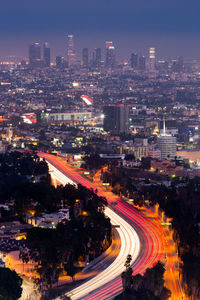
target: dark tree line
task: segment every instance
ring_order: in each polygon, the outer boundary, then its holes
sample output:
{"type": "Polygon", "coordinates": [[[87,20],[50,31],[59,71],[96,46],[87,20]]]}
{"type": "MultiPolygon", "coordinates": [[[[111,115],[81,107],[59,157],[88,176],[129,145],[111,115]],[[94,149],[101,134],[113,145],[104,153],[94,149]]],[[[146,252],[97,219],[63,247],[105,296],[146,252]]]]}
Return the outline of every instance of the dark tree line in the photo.
{"type": "Polygon", "coordinates": [[[21,257],[26,263],[30,260],[36,261],[36,270],[39,275],[39,279],[38,283],[42,291],[46,291],[51,290],[54,285],[58,280],[60,275],[65,273],[74,279],[75,274],[81,270],[80,262],[84,264],[90,261],[99,255],[108,248],[111,242],[111,227],[110,220],[104,216],[104,200],[96,195],[93,191],[88,190],[84,187],[80,185],[78,187],[69,184],[64,187],[59,187],[61,199],[64,206],[70,208],[70,220],[65,220],[57,225],[56,229],[33,228],[28,231],[27,240],[29,247],[29,251],[21,252],[21,257]]]}
{"type": "Polygon", "coordinates": [[[21,277],[19,277],[15,271],[12,271],[8,268],[0,268],[0,299],[7,300],[15,300],[20,298],[22,293],[22,289],[21,284],[22,286],[22,281],[21,277]]]}
{"type": "Polygon", "coordinates": [[[186,289],[185,292],[194,299],[199,299],[200,295],[200,235],[199,231],[200,215],[200,177],[197,177],[193,179],[184,178],[186,179],[181,180],[177,178],[173,181],[171,187],[167,187],[163,185],[153,185],[145,187],[145,185],[140,191],[140,203],[143,204],[145,200],[149,200],[150,206],[158,203],[160,207],[165,213],[169,217],[173,219],[172,224],[174,231],[174,238],[177,243],[179,255],[183,261],[182,272],[183,283],[186,289]]]}
{"type": "MultiPolygon", "coordinates": [[[[129,198],[134,199],[134,204],[140,206],[148,204],[148,205],[152,206],[158,203],[161,209],[165,212],[166,216],[173,219],[172,224],[174,234],[174,238],[177,243],[179,256],[180,256],[183,263],[181,270],[184,285],[186,294],[193,297],[193,299],[200,299],[200,232],[199,228],[200,220],[200,176],[193,179],[185,178],[181,179],[177,177],[173,179],[170,188],[163,185],[152,184],[144,185],[139,188],[135,186],[131,177],[124,174],[122,168],[119,174],[108,172],[103,174],[102,178],[105,182],[109,182],[113,187],[113,191],[117,194],[122,194],[129,198]]],[[[145,181],[149,184],[149,179],[145,181]]]]}
{"type": "Polygon", "coordinates": [[[1,203],[14,198],[14,194],[16,190],[21,185],[25,185],[28,183],[35,183],[35,177],[40,176],[42,181],[48,183],[50,182],[50,178],[48,174],[48,167],[47,163],[43,160],[41,161],[39,157],[36,154],[22,153],[16,151],[14,152],[4,154],[0,154],[0,199],[1,203]]]}
{"type": "Polygon", "coordinates": [[[77,186],[68,184],[64,186],[54,187],[51,183],[48,173],[48,166],[44,160],[41,161],[37,155],[33,153],[26,153],[13,152],[0,156],[0,195],[1,203],[6,203],[9,199],[14,202],[13,210],[8,215],[4,214],[4,221],[11,217],[20,220],[25,221],[25,217],[29,212],[36,218],[44,212],[47,213],[55,212],[61,208],[68,208],[70,218],[58,224],[56,229],[33,228],[28,231],[27,236],[27,242],[28,248],[23,249],[20,255],[24,263],[28,263],[29,259],[35,261],[36,265],[36,270],[39,276],[37,282],[43,291],[51,290],[54,284],[58,281],[60,274],[66,274],[72,277],[81,269],[79,265],[89,262],[108,248],[111,242],[111,225],[110,221],[104,214],[104,208],[107,202],[102,198],[97,196],[93,190],[89,190],[80,185],[77,186]],[[45,175],[41,181],[37,182],[33,179],[38,175],[45,175]]]}
{"type": "Polygon", "coordinates": [[[126,270],[121,274],[124,291],[123,293],[115,298],[117,300],[165,300],[169,299],[171,294],[169,290],[164,286],[164,281],[163,277],[165,272],[164,265],[159,261],[154,267],[145,271],[144,275],[136,274],[138,275],[133,276],[133,271],[131,267],[127,264],[126,270]]]}

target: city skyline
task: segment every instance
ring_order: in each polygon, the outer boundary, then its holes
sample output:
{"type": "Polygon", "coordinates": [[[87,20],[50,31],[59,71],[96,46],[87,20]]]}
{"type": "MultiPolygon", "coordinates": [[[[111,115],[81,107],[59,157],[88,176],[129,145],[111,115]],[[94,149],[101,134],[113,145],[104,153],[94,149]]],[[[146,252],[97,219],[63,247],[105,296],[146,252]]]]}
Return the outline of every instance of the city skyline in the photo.
{"type": "MultiPolygon", "coordinates": [[[[82,56],[82,48],[88,48],[90,54],[97,48],[105,49],[105,40],[112,40],[115,46],[116,54],[118,60],[125,60],[129,59],[132,53],[138,53],[147,57],[148,57],[150,47],[156,47],[156,59],[165,59],[167,60],[176,59],[180,56],[183,56],[185,60],[200,59],[200,39],[198,42],[195,37],[190,36],[187,43],[185,38],[181,35],[177,41],[177,37],[168,37],[168,41],[165,37],[156,37],[158,38],[151,41],[149,37],[146,38],[142,36],[134,36],[131,41],[128,37],[118,38],[114,35],[109,35],[101,36],[98,40],[98,38],[90,40],[90,35],[85,37],[73,34],[74,37],[75,51],[80,60],[82,56]],[[174,41],[177,43],[178,47],[172,42],[174,41]],[[191,46],[193,42],[194,46],[191,46]]],[[[6,41],[2,43],[0,51],[0,60],[6,60],[10,56],[14,56],[20,59],[28,59],[28,48],[31,43],[39,43],[42,45],[46,42],[48,42],[50,46],[52,54],[51,53],[52,60],[55,60],[56,56],[66,56],[67,46],[67,37],[68,33],[66,33],[61,37],[53,38],[49,36],[37,37],[32,40],[28,38],[22,42],[12,39],[6,41]]],[[[70,31],[69,34],[72,34],[70,31]]]]}
{"type": "Polygon", "coordinates": [[[1,42],[0,53],[0,57],[6,57],[9,55],[27,57],[27,45],[36,42],[43,42],[48,41],[52,49],[52,57],[59,55],[64,55],[66,47],[66,36],[72,33],[75,37],[75,47],[81,57],[81,48],[102,48],[106,40],[112,40],[116,46],[117,56],[121,59],[125,59],[133,52],[141,51],[142,54],[147,55],[149,47],[155,47],[157,50],[157,57],[162,58],[175,58],[180,55],[187,59],[200,58],[200,41],[199,36],[200,32],[200,22],[197,13],[200,7],[200,3],[196,0],[192,0],[189,5],[184,1],[177,0],[175,3],[171,0],[162,4],[157,0],[150,1],[143,0],[139,3],[128,0],[122,2],[117,0],[103,1],[94,4],[92,0],[68,2],[60,0],[56,6],[53,0],[48,1],[48,6],[46,0],[41,3],[39,0],[27,2],[23,0],[17,1],[10,0],[1,4],[0,19],[0,36],[1,42]]]}

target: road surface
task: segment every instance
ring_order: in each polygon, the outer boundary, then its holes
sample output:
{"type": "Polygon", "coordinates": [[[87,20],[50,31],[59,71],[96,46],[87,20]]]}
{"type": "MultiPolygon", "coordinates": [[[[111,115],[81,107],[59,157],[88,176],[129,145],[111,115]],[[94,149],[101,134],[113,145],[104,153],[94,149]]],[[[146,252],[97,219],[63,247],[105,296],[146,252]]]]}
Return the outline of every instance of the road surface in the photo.
{"type": "Polygon", "coordinates": [[[107,201],[111,208],[106,208],[106,214],[108,214],[113,224],[120,224],[119,232],[123,246],[116,260],[105,270],[93,278],[82,285],[74,289],[70,293],[66,294],[73,299],[108,299],[117,294],[122,290],[121,274],[124,269],[124,263],[128,254],[131,254],[133,258],[132,268],[134,274],[143,273],[148,267],[152,267],[163,256],[164,250],[164,234],[158,225],[141,215],[139,211],[126,203],[110,192],[105,191],[104,188],[97,186],[96,185],[80,175],[63,160],[58,157],[44,153],[38,153],[39,156],[45,158],[50,165],[51,168],[54,169],[53,176],[57,178],[61,183],[65,184],[69,179],[74,182],[79,183],[88,188],[94,190],[98,189],[97,194],[106,198],[107,201]]]}

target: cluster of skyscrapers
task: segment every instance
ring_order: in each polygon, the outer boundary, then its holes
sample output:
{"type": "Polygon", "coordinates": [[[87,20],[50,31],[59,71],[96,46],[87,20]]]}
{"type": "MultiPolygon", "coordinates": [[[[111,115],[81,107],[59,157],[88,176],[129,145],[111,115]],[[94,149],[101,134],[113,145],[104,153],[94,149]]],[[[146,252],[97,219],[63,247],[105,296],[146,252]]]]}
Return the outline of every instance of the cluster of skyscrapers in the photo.
{"type": "MultiPolygon", "coordinates": [[[[115,48],[112,41],[106,41],[105,44],[105,55],[104,64],[102,61],[102,57],[101,48],[96,48],[92,54],[91,58],[90,56],[89,49],[87,48],[83,48],[82,51],[82,59],[81,63],[82,67],[86,68],[91,67],[89,66],[98,68],[102,66],[109,68],[113,68],[115,65],[115,48]]],[[[67,59],[68,67],[72,67],[77,64],[77,60],[74,47],[74,39],[73,35],[68,35],[68,40],[67,59]]]]}
{"type": "MultiPolygon", "coordinates": [[[[56,66],[59,68],[63,67],[67,67],[72,68],[78,64],[85,68],[94,67],[98,68],[102,66],[109,68],[114,68],[116,60],[115,57],[115,48],[112,41],[105,41],[105,58],[102,62],[102,53],[101,48],[96,48],[90,58],[89,48],[82,48],[82,58],[81,63],[77,58],[75,50],[74,41],[74,35],[67,35],[67,45],[66,58],[62,56],[56,56],[56,66]]],[[[34,43],[29,46],[29,63],[30,67],[50,67],[51,57],[50,48],[48,43],[44,43],[43,48],[43,55],[42,57],[41,45],[38,43],[34,43]]]]}
{"type": "Polygon", "coordinates": [[[30,67],[34,68],[35,67],[48,67],[50,66],[51,58],[50,48],[48,43],[44,43],[43,48],[43,54],[42,56],[41,45],[38,43],[34,43],[29,46],[29,63],[30,67]]]}
{"type": "MultiPolygon", "coordinates": [[[[130,64],[131,62],[131,67],[135,69],[142,70],[140,71],[145,71],[147,66],[146,57],[142,55],[140,55],[136,53],[132,53],[131,55],[130,64]]],[[[151,72],[155,72],[155,48],[150,48],[149,51],[148,68],[149,71],[151,72]]]]}
{"type": "MultiPolygon", "coordinates": [[[[88,48],[83,48],[81,62],[77,57],[75,50],[74,41],[74,35],[67,35],[67,47],[66,56],[56,56],[56,68],[63,68],[67,67],[69,68],[73,68],[78,66],[84,68],[97,68],[103,67],[107,69],[111,69],[115,68],[116,64],[116,51],[112,41],[105,41],[105,56],[102,55],[101,48],[96,48],[91,54],[88,48]]],[[[50,48],[48,43],[44,43],[43,48],[43,57],[41,54],[41,46],[38,42],[30,45],[29,50],[29,64],[31,68],[38,67],[49,67],[51,62],[51,55],[50,48]]],[[[136,53],[132,53],[130,59],[130,66],[134,69],[140,71],[148,71],[149,75],[153,77],[155,76],[156,70],[155,48],[151,47],[149,50],[149,56],[147,60],[145,56],[136,53]]]]}

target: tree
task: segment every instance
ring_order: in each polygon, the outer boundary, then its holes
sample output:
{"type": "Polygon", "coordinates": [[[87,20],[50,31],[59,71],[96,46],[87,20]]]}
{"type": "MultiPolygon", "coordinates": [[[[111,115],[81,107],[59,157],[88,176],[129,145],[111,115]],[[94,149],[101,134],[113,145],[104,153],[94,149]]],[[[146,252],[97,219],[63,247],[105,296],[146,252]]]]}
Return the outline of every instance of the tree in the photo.
{"type": "Polygon", "coordinates": [[[126,269],[130,268],[130,264],[132,260],[132,256],[129,254],[127,257],[126,261],[124,265],[126,268],[126,269]]]}
{"type": "Polygon", "coordinates": [[[152,269],[147,269],[144,275],[142,277],[139,273],[135,276],[132,275],[132,270],[129,265],[130,263],[130,257],[128,254],[127,260],[125,264],[127,267],[126,271],[123,272],[121,276],[122,278],[122,283],[124,288],[124,292],[123,292],[121,297],[115,299],[126,299],[125,296],[127,293],[127,298],[128,300],[131,293],[132,297],[131,299],[138,300],[143,299],[148,300],[146,299],[153,300],[160,300],[158,299],[166,300],[170,297],[171,293],[168,289],[164,287],[164,281],[163,277],[165,269],[163,264],[159,261],[152,269]]]}
{"type": "Polygon", "coordinates": [[[65,265],[64,263],[64,268],[67,273],[67,275],[71,277],[74,282],[74,277],[77,272],[78,268],[76,267],[75,266],[74,262],[73,255],[71,254],[69,259],[67,263],[65,265]]]}
{"type": "Polygon", "coordinates": [[[126,291],[127,290],[131,289],[133,281],[132,271],[132,267],[131,269],[130,267],[125,270],[127,271],[124,271],[121,275],[123,287],[126,291]]]}
{"type": "Polygon", "coordinates": [[[146,289],[150,290],[155,293],[155,294],[160,295],[161,292],[164,285],[164,281],[163,276],[165,271],[163,263],[160,262],[160,261],[151,269],[147,269],[144,275],[144,278],[143,285],[146,289]]]}
{"type": "Polygon", "coordinates": [[[22,290],[21,284],[22,286],[22,280],[20,276],[18,276],[16,272],[11,270],[8,268],[0,268],[0,298],[6,300],[13,300],[21,298],[22,290]]]}
{"type": "Polygon", "coordinates": [[[166,300],[170,298],[171,296],[171,291],[165,287],[163,287],[161,292],[160,296],[162,300],[166,300]]]}

